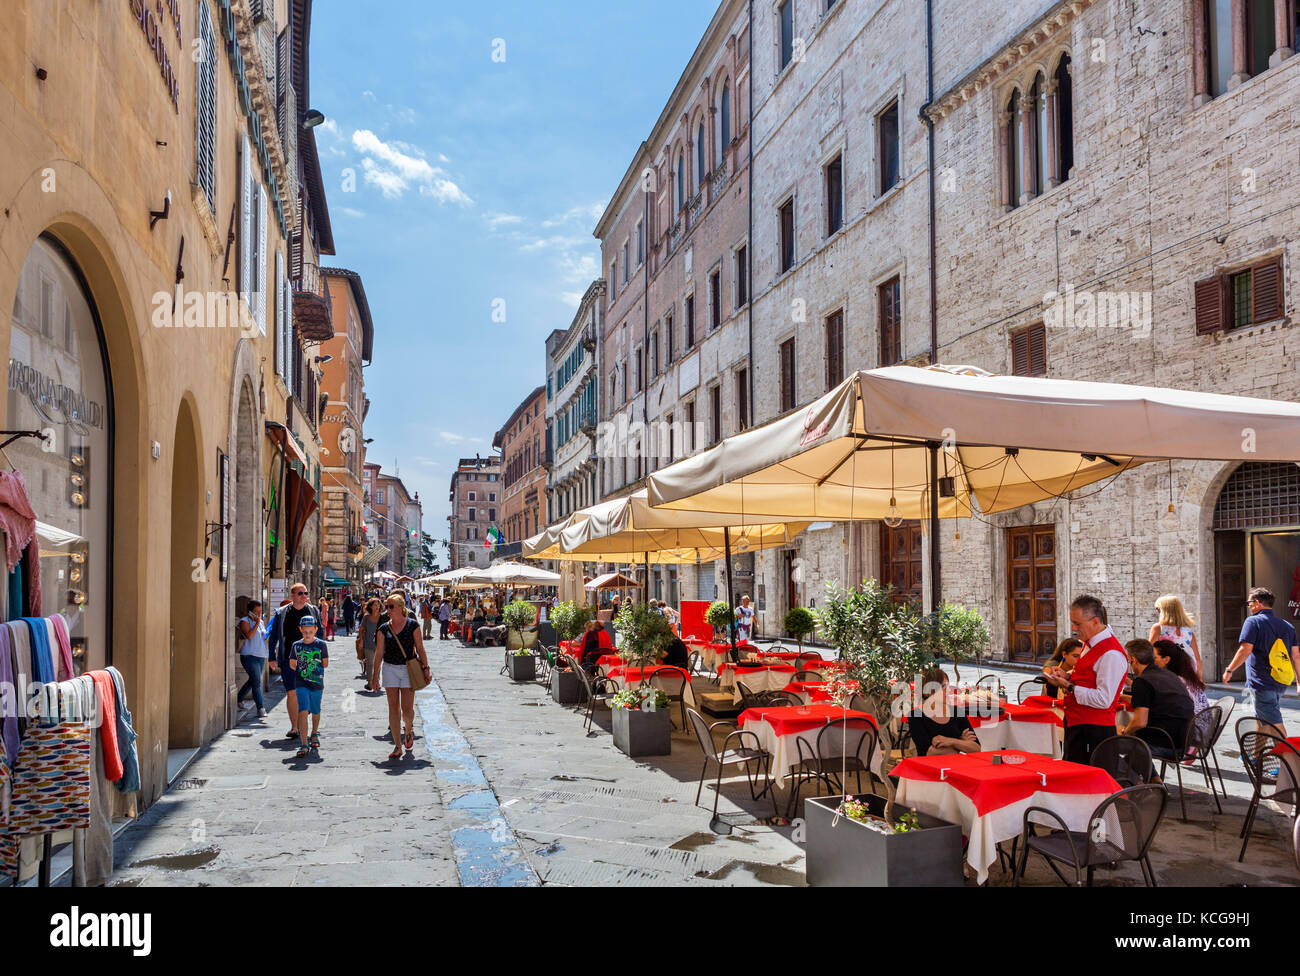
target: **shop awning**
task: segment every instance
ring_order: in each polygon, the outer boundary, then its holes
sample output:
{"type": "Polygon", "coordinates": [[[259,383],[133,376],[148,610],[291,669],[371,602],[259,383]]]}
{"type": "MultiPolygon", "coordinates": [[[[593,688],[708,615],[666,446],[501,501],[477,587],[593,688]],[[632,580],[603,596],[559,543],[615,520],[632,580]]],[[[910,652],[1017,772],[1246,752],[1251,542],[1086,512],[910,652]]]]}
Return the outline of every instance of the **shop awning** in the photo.
{"type": "Polygon", "coordinates": [[[280,448],[289,459],[298,461],[305,467],[309,465],[309,460],[285,425],[274,421],[265,421],[265,428],[268,438],[280,448]]]}
{"type": "Polygon", "coordinates": [[[383,545],[377,545],[367,550],[357,563],[358,568],[362,570],[372,569],[381,560],[392,551],[388,547],[383,545]]]}
{"type": "Polygon", "coordinates": [[[323,583],[328,588],[344,586],[348,585],[348,581],[342,577],[331,567],[325,566],[322,573],[323,583]]]}
{"type": "Polygon", "coordinates": [[[315,489],[301,474],[290,468],[287,473],[285,487],[287,530],[286,550],[288,563],[292,564],[306,524],[318,506],[315,489]]]}

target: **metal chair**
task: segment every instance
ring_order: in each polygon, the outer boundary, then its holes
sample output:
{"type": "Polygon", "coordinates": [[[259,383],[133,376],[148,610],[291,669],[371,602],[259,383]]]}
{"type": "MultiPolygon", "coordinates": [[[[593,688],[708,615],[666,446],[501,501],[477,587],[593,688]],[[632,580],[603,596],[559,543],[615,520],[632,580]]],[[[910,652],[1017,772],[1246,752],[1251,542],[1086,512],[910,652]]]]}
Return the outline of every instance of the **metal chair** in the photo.
{"type": "Polygon", "coordinates": [[[671,666],[667,666],[656,669],[650,676],[648,682],[650,687],[663,691],[669,697],[669,709],[675,703],[679,706],[682,719],[681,727],[684,731],[687,725],[685,698],[685,688],[689,685],[690,679],[689,674],[683,669],[671,666]]]}
{"type": "Polygon", "coordinates": [[[700,652],[696,651],[692,651],[688,656],[688,660],[686,670],[692,675],[704,675],[703,662],[703,658],[700,652]]]}
{"type": "Polygon", "coordinates": [[[997,675],[991,674],[986,674],[977,679],[975,686],[976,691],[986,690],[990,691],[995,698],[998,696],[1001,688],[1001,680],[997,675]]]}
{"type": "Polygon", "coordinates": [[[1089,765],[1103,769],[1110,774],[1123,788],[1151,783],[1154,766],[1150,749],[1146,742],[1135,735],[1125,736],[1116,735],[1103,741],[1091,750],[1089,758],[1089,765]]]}
{"type": "Polygon", "coordinates": [[[858,794],[862,792],[861,773],[867,772],[869,786],[876,781],[870,769],[871,761],[877,747],[878,737],[876,726],[862,719],[842,718],[830,721],[818,732],[815,744],[810,745],[802,736],[796,738],[798,764],[795,768],[787,818],[798,812],[798,802],[803,783],[815,780],[824,781],[831,794],[842,796],[846,791],[846,785],[840,781],[840,774],[855,773],[858,794]]]}
{"type": "Polygon", "coordinates": [[[1300,871],[1300,817],[1297,817],[1294,822],[1292,834],[1293,844],[1293,851],[1296,862],[1297,870],[1300,871]]]}
{"type": "Polygon", "coordinates": [[[1300,791],[1295,777],[1300,774],[1300,750],[1279,734],[1276,726],[1249,715],[1239,720],[1235,728],[1242,759],[1252,784],[1252,797],[1240,832],[1243,842],[1238,860],[1243,861],[1261,801],[1271,800],[1292,805],[1294,814],[1300,807],[1300,791]]]}
{"type": "Polygon", "coordinates": [[[821,673],[807,670],[798,670],[791,678],[791,682],[820,682],[822,679],[821,673]]]}
{"type": "Polygon", "coordinates": [[[594,714],[594,709],[597,704],[602,704],[608,707],[610,702],[619,689],[618,683],[606,677],[592,677],[579,665],[574,665],[573,672],[578,675],[583,687],[583,699],[587,705],[587,709],[585,721],[585,731],[590,732],[594,714]]]}
{"type": "Polygon", "coordinates": [[[1214,731],[1209,749],[1210,759],[1212,760],[1219,779],[1222,795],[1226,797],[1227,793],[1217,755],[1217,744],[1229,724],[1231,717],[1236,705],[1236,699],[1230,695],[1225,695],[1211,703],[1221,709],[1221,714],[1218,726],[1214,731]]]}
{"type": "Polygon", "coordinates": [[[1028,696],[1045,694],[1043,682],[1031,679],[1021,683],[1017,689],[1017,699],[1018,703],[1023,703],[1028,696]]]}
{"type": "Polygon", "coordinates": [[[775,707],[792,706],[801,707],[805,704],[802,699],[792,692],[783,690],[772,692],[764,693],[767,698],[766,704],[762,707],[775,707]]]}
{"type": "Polygon", "coordinates": [[[1214,797],[1218,811],[1222,814],[1222,807],[1216,787],[1210,773],[1207,756],[1213,740],[1214,731],[1220,723],[1221,711],[1217,706],[1211,705],[1195,714],[1188,725],[1184,743],[1175,744],[1167,732],[1154,726],[1147,726],[1147,731],[1164,742],[1175,759],[1158,756],[1161,763],[1160,779],[1165,780],[1167,766],[1172,762],[1176,771],[1183,822],[1187,821],[1186,803],[1181,771],[1183,764],[1200,763],[1207,785],[1214,797]]]}
{"type": "Polygon", "coordinates": [[[1162,784],[1145,784],[1127,788],[1103,800],[1090,817],[1088,831],[1072,831],[1055,812],[1041,807],[1031,807],[1025,811],[1019,840],[1020,852],[1013,883],[1019,887],[1031,849],[1041,855],[1064,884],[1070,883],[1056,866],[1057,861],[1072,865],[1075,872],[1075,886],[1083,886],[1085,870],[1087,886],[1092,887],[1095,867],[1130,861],[1138,861],[1147,885],[1155,887],[1157,883],[1149,857],[1150,846],[1163,817],[1169,794],[1162,784]],[[1045,835],[1038,835],[1033,830],[1035,814],[1049,818],[1061,827],[1045,835]]]}
{"type": "Polygon", "coordinates": [[[550,672],[553,666],[556,649],[543,644],[539,641],[534,650],[535,666],[537,679],[549,689],[550,679],[550,672]]]}
{"type": "Polygon", "coordinates": [[[688,708],[687,715],[699,742],[703,755],[703,763],[695,803],[697,807],[710,761],[719,766],[715,783],[715,797],[710,825],[712,829],[717,822],[717,808],[723,771],[726,766],[743,765],[750,788],[751,798],[756,801],[766,793],[772,795],[773,817],[779,815],[770,775],[771,755],[763,750],[756,734],[738,729],[732,721],[720,721],[709,725],[696,710],[688,708]],[[737,728],[725,736],[720,752],[713,740],[713,730],[722,726],[737,728]],[[757,770],[762,772],[765,784],[763,791],[758,791],[756,771],[751,771],[750,763],[757,763],[757,770]],[[753,742],[753,747],[745,745],[747,739],[753,742]]]}

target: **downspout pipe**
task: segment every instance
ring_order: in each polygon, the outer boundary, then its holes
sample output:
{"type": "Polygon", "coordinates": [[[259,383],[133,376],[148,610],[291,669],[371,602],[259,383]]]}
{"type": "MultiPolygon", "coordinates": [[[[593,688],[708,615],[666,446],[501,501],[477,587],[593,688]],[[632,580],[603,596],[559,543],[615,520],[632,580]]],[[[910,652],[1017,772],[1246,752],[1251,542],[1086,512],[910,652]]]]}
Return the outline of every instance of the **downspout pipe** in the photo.
{"type": "MultiPolygon", "coordinates": [[[[937,260],[936,204],[936,142],[934,122],[930,109],[934,98],[933,14],[933,0],[926,0],[926,34],[927,88],[926,103],[921,110],[921,116],[927,127],[928,171],[928,225],[930,333],[930,364],[938,363],[937,260]]],[[[938,494],[939,486],[938,443],[928,443],[930,475],[929,482],[930,509],[929,516],[931,590],[931,612],[937,611],[942,603],[941,552],[939,532],[938,494]]]]}

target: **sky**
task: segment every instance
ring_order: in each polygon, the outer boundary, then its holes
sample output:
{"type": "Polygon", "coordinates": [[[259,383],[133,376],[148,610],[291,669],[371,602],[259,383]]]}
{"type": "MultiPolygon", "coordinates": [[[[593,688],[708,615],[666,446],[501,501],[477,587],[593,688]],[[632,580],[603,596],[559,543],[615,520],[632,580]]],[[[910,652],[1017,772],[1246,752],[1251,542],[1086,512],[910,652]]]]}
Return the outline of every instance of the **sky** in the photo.
{"type": "Polygon", "coordinates": [[[657,118],[717,7],[713,0],[670,0],[644,5],[575,0],[480,0],[472,5],[438,0],[392,0],[358,5],[350,0],[315,0],[310,41],[309,104],[328,118],[316,131],[336,249],[322,264],[349,268],[361,274],[375,325],[374,360],[364,377],[371,408],[364,425],[369,460],[401,476],[409,491],[420,493],[425,535],[446,539],[450,477],[459,458],[490,454],[492,438],[522,399],[545,380],[545,337],[570,325],[582,293],[600,274],[599,246],[591,231],[657,118]]]}

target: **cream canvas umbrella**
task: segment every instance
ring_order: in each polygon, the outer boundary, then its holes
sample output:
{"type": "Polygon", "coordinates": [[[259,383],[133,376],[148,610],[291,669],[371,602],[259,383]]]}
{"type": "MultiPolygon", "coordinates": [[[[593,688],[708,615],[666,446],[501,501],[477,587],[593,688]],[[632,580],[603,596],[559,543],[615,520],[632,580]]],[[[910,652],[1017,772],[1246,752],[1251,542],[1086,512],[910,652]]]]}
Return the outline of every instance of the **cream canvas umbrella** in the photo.
{"type": "Polygon", "coordinates": [[[559,574],[517,562],[506,562],[480,570],[468,572],[461,580],[462,584],[480,584],[490,586],[556,586],[560,579],[559,574]]]}

